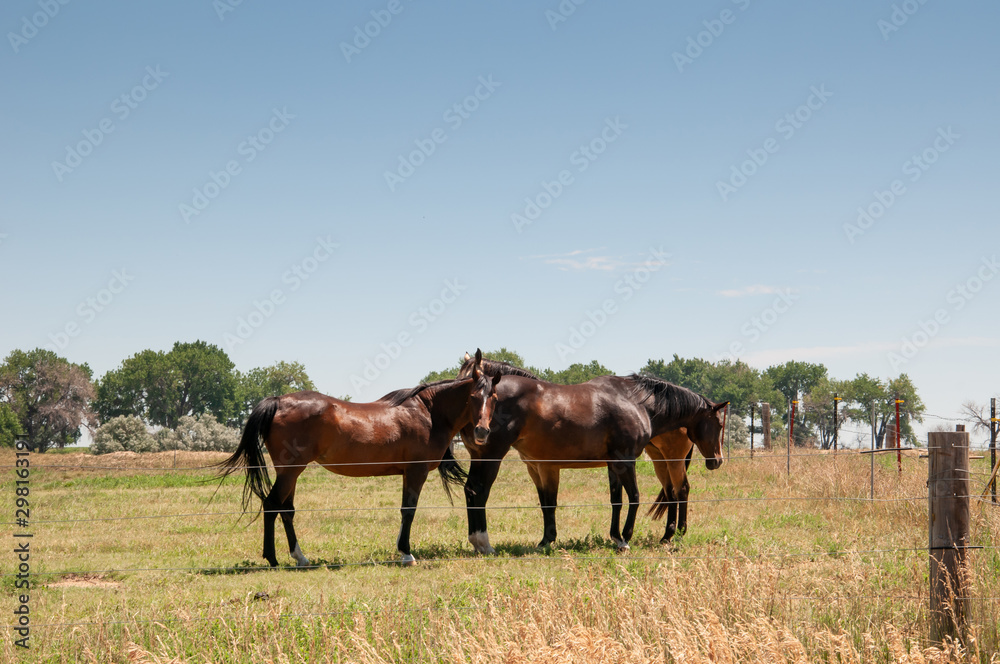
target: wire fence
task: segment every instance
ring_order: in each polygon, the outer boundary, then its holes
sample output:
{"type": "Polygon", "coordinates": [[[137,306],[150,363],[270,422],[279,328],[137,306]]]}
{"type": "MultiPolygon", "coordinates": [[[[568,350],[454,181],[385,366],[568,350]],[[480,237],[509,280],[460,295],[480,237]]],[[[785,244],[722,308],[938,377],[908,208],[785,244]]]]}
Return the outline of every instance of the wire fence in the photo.
{"type": "MultiPolygon", "coordinates": [[[[585,562],[611,561],[660,564],[679,561],[774,560],[836,558],[852,556],[917,555],[928,553],[927,546],[829,549],[808,551],[762,551],[751,555],[740,553],[733,555],[686,555],[682,553],[659,555],[612,554],[606,555],[571,552],[557,548],[544,553],[479,556],[471,552],[462,556],[435,557],[424,561],[431,564],[456,563],[482,565],[518,563],[585,562]]],[[[397,559],[322,562],[314,565],[269,567],[260,564],[215,567],[197,566],[58,570],[34,572],[32,576],[46,578],[74,576],[89,577],[143,573],[240,574],[254,572],[375,567],[400,565],[397,559]]],[[[695,497],[688,500],[688,504],[747,503],[768,504],[794,502],[913,504],[927,502],[928,494],[874,498],[862,496],[783,496],[695,497]]],[[[244,514],[242,510],[173,513],[167,514],[128,514],[110,517],[70,518],[31,521],[31,526],[53,526],[121,521],[144,521],[165,519],[234,517],[244,514]]],[[[132,467],[79,464],[30,465],[32,470],[61,471],[111,471],[117,473],[166,473],[217,472],[219,468],[212,464],[182,467],[132,467]]],[[[165,616],[160,618],[74,622],[33,623],[33,627],[75,627],[225,620],[244,620],[257,614],[234,616],[194,617],[165,616]]],[[[810,602],[886,600],[893,601],[926,601],[929,597],[922,595],[780,595],[780,601],[810,602]]],[[[758,462],[769,458],[779,460],[790,458],[836,462],[838,457],[831,453],[799,452],[792,454],[738,454],[729,458],[730,462],[758,462]]],[[[362,507],[336,507],[294,510],[299,513],[372,513],[398,511],[399,506],[374,506],[362,507]]],[[[277,614],[279,619],[347,615],[366,612],[357,608],[342,611],[277,614]]],[[[538,510],[538,504],[493,504],[481,509],[493,511],[538,510]]],[[[578,502],[558,506],[563,509],[606,509],[611,503],[578,502]]],[[[418,510],[468,510],[464,505],[422,505],[418,510]]],[[[406,609],[413,612],[438,610],[479,610],[480,606],[406,609]]],[[[281,468],[322,467],[317,464],[266,465],[266,468],[281,468]]],[[[962,598],[982,602],[1000,602],[1000,597],[983,596],[962,598]]],[[[1000,547],[986,545],[966,548],[995,553],[1000,547]]],[[[974,492],[965,498],[990,505],[981,495],[974,492]]],[[[522,458],[488,459],[502,463],[523,463],[522,458]]],[[[620,463],[622,459],[593,460],[589,463],[620,463]]],[[[579,460],[541,460],[553,463],[579,463],[579,460]]],[[[365,466],[366,461],[335,466],[365,466]]],[[[0,578],[15,577],[17,573],[2,573],[0,578]]],[[[650,506],[653,502],[641,502],[640,507],[650,506]]],[[[410,463],[437,463],[424,460],[410,463]]],[[[990,473],[974,473],[985,477],[990,473]]],[[[212,476],[205,481],[217,481],[212,476]]]]}

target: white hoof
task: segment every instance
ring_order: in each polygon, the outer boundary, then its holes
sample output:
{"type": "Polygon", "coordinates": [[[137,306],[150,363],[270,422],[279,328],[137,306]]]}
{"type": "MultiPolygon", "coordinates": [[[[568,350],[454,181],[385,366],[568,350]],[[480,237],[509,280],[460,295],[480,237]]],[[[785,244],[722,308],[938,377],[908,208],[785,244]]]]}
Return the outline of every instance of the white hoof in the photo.
{"type": "Polygon", "coordinates": [[[615,541],[618,553],[623,553],[629,551],[630,547],[628,543],[623,541],[617,540],[615,541]]]}
{"type": "Polygon", "coordinates": [[[402,554],[401,563],[404,566],[412,566],[416,565],[416,560],[414,556],[410,554],[402,554]]]}
{"type": "Polygon", "coordinates": [[[297,567],[303,567],[310,566],[311,562],[304,555],[301,551],[298,544],[296,544],[295,549],[291,553],[292,557],[296,560],[297,567]]]}
{"type": "Polygon", "coordinates": [[[496,552],[494,548],[490,545],[488,533],[484,531],[478,531],[469,535],[469,541],[477,553],[490,555],[494,555],[496,552]]]}

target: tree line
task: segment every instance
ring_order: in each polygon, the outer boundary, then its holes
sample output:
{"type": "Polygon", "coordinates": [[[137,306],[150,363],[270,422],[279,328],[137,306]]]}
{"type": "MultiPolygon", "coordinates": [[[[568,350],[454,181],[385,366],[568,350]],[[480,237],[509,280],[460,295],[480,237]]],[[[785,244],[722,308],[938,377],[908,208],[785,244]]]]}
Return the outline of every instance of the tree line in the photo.
{"type": "MultiPolygon", "coordinates": [[[[675,354],[670,361],[650,359],[639,371],[687,388],[718,401],[730,401],[738,443],[748,435],[744,421],[750,418],[752,406],[759,422],[760,403],[770,403],[772,415],[772,437],[779,439],[786,434],[792,401],[798,401],[793,431],[796,445],[812,445],[825,449],[832,447],[835,425],[839,430],[848,420],[868,428],[875,414],[876,447],[883,448],[890,423],[894,423],[896,398],[903,400],[900,411],[900,435],[907,443],[916,444],[917,440],[912,423],[921,421],[926,408],[906,373],[888,381],[860,373],[852,379],[842,380],[831,378],[824,364],[794,361],[758,370],[741,361],[722,360],[715,362],[699,358],[684,359],[675,354]],[[834,424],[834,395],[842,399],[834,424]]],[[[577,383],[614,372],[596,361],[586,364],[574,364],[560,371],[528,365],[518,352],[503,348],[483,354],[487,358],[506,362],[527,369],[546,381],[564,384],[577,383]]],[[[460,360],[455,366],[426,374],[424,382],[455,377],[461,364],[460,360]]]]}
{"type": "MultiPolygon", "coordinates": [[[[255,404],[268,396],[315,388],[302,363],[286,361],[240,373],[223,349],[203,341],[175,343],[171,351],[144,350],[123,361],[120,366],[95,381],[88,364],[77,365],[47,349],[11,352],[0,366],[0,446],[12,446],[15,439],[26,439],[37,452],[78,443],[83,425],[93,429],[98,440],[99,427],[118,419],[111,438],[137,431],[136,424],[119,418],[135,419],[148,429],[173,432],[176,440],[188,440],[201,425],[217,438],[226,435],[212,423],[233,429],[241,428],[255,404]]],[[[165,443],[170,437],[161,433],[158,439],[165,443]]]]}
{"type": "MultiPolygon", "coordinates": [[[[37,452],[77,443],[84,425],[95,431],[95,441],[104,452],[120,449],[221,449],[234,439],[230,430],[240,430],[253,407],[265,397],[316,388],[301,363],[285,361],[241,373],[223,349],[203,341],[175,343],[169,351],[143,349],[95,381],[88,364],[75,364],[49,350],[12,351],[0,366],[0,446],[12,446],[16,438],[26,439],[37,452]]],[[[926,408],[906,373],[887,381],[862,373],[847,381],[832,378],[823,364],[793,361],[759,370],[738,360],[713,362],[699,358],[684,359],[675,354],[669,361],[650,359],[639,371],[688,388],[717,401],[730,401],[735,443],[744,442],[748,434],[745,422],[764,402],[771,404],[773,437],[780,441],[788,424],[791,401],[796,401],[795,444],[830,448],[834,430],[851,420],[867,431],[874,416],[877,447],[882,447],[895,413],[895,398],[902,399],[900,437],[911,444],[917,443],[912,423],[921,421],[926,408]],[[843,399],[834,423],[834,394],[843,399]]],[[[546,381],[563,384],[579,383],[614,372],[596,360],[557,370],[529,365],[518,352],[502,348],[484,356],[527,369],[546,381]]],[[[423,383],[456,377],[461,360],[452,366],[426,374],[423,383]]]]}

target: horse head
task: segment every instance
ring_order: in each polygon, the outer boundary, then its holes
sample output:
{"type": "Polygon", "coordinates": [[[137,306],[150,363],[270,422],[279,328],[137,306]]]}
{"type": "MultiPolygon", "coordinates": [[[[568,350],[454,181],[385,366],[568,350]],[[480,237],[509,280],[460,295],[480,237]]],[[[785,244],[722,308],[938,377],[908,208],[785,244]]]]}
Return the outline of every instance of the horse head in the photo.
{"type": "Polygon", "coordinates": [[[716,404],[709,402],[710,406],[699,419],[687,428],[689,437],[705,458],[706,467],[710,470],[717,470],[723,464],[723,438],[725,427],[726,408],[729,404],[729,401],[716,404]]]}
{"type": "Polygon", "coordinates": [[[474,427],[473,434],[474,444],[483,445],[486,441],[489,434],[493,415],[498,399],[496,388],[503,375],[497,373],[490,380],[482,367],[482,352],[478,348],[474,360],[464,377],[460,372],[459,378],[473,378],[476,386],[470,394],[471,420],[474,427]]]}

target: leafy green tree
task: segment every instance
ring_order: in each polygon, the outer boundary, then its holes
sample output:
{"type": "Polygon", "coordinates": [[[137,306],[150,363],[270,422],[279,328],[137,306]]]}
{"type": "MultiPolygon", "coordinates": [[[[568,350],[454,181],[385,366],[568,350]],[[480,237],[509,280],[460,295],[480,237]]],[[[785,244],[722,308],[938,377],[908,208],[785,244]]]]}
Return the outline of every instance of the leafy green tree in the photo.
{"type": "Polygon", "coordinates": [[[850,390],[850,381],[831,380],[825,377],[803,397],[801,406],[804,422],[815,434],[820,447],[824,449],[832,448],[834,427],[841,428],[848,417],[846,402],[842,402],[837,413],[837,422],[834,424],[834,396],[839,395],[842,399],[850,390]]]}
{"type": "Polygon", "coordinates": [[[650,359],[640,372],[648,374],[707,396],[712,391],[712,373],[714,368],[711,362],[700,358],[682,359],[676,353],[668,364],[661,359],[655,361],[650,359]]]}
{"type": "Polygon", "coordinates": [[[543,380],[550,382],[568,385],[582,383],[600,376],[611,375],[615,373],[595,360],[587,364],[575,363],[563,370],[555,371],[550,369],[538,370],[533,368],[529,369],[543,380]]]}
{"type": "Polygon", "coordinates": [[[792,360],[780,365],[775,365],[768,368],[765,373],[772,381],[777,391],[783,396],[786,405],[783,409],[782,419],[787,424],[790,413],[787,404],[793,400],[801,403],[796,408],[796,419],[794,431],[796,445],[802,445],[813,433],[810,423],[805,416],[801,402],[803,396],[808,393],[827,376],[827,370],[824,365],[792,360]]]}
{"type": "Polygon", "coordinates": [[[12,408],[6,403],[0,403],[0,447],[13,447],[21,434],[21,428],[17,417],[12,408]]]}
{"type": "MultiPolygon", "coordinates": [[[[28,352],[17,350],[11,352],[0,367],[0,400],[15,416],[21,432],[35,452],[44,452],[51,447],[62,447],[77,442],[81,435],[80,428],[94,419],[89,405],[94,396],[94,388],[91,382],[91,369],[86,365],[73,364],[49,350],[39,348],[28,352]]],[[[3,426],[9,431],[10,422],[3,426]]]]}
{"type": "Polygon", "coordinates": [[[95,407],[102,421],[121,415],[137,416],[150,424],[175,428],[182,416],[209,413],[223,422],[236,407],[237,380],[233,363],[222,349],[202,341],[189,343],[176,342],[170,352],[145,350],[124,361],[118,369],[109,372],[99,381],[95,407]]]}
{"type": "MultiPolygon", "coordinates": [[[[847,409],[847,417],[858,424],[870,426],[874,416],[875,424],[875,446],[880,449],[886,445],[885,437],[888,424],[895,421],[895,400],[897,396],[905,402],[900,405],[900,439],[908,444],[915,445],[920,444],[911,425],[912,421],[923,422],[922,416],[926,408],[907,374],[902,374],[893,380],[885,381],[861,373],[851,380],[844,399],[851,404],[847,409]]],[[[894,441],[889,442],[894,446],[894,441]]]]}
{"type": "MultiPolygon", "coordinates": [[[[483,357],[490,360],[506,362],[520,368],[526,369],[538,375],[540,370],[526,366],[524,358],[518,353],[502,347],[498,350],[484,352],[483,357]]],[[[464,355],[454,366],[436,371],[432,371],[425,375],[421,382],[426,383],[455,378],[464,362],[464,355]]]]}
{"type": "Polygon", "coordinates": [[[315,390],[315,386],[301,363],[280,361],[269,367],[255,368],[244,374],[237,373],[236,408],[229,420],[230,426],[242,428],[253,407],[265,398],[271,396],[277,396],[303,390],[315,390]]]}
{"type": "Polygon", "coordinates": [[[684,359],[675,354],[670,362],[650,359],[641,371],[678,385],[685,387],[716,401],[730,401],[730,413],[740,418],[749,416],[750,406],[762,402],[772,403],[772,412],[778,414],[784,411],[781,396],[775,389],[768,376],[740,361],[721,360],[717,365],[700,358],[684,359]]]}
{"type": "Polygon", "coordinates": [[[803,395],[808,393],[825,378],[827,378],[827,370],[824,365],[798,361],[789,361],[784,364],[768,367],[765,373],[770,377],[775,388],[784,396],[786,401],[798,400],[803,395]]]}

